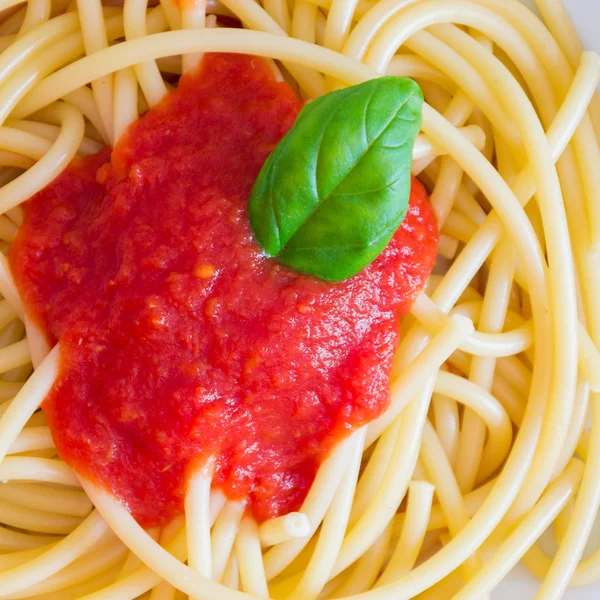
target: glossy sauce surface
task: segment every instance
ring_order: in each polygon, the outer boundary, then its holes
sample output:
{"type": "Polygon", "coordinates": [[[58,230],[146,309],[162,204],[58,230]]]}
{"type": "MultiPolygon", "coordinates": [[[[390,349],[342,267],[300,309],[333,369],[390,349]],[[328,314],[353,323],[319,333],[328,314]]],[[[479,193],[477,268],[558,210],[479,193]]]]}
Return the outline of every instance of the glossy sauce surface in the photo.
{"type": "Polygon", "coordinates": [[[264,255],[252,236],[247,215],[247,198],[264,160],[292,124],[301,106],[288,85],[276,81],[266,63],[255,57],[207,54],[200,72],[182,77],[178,88],[131,127],[113,150],[75,161],[56,181],[28,202],[25,222],[11,250],[12,268],[28,310],[44,328],[51,341],[62,341],[60,377],[43,405],[61,457],[79,472],[102,483],[124,502],[143,525],[164,524],[182,510],[187,478],[196,466],[213,460],[214,482],[231,498],[249,498],[250,509],[260,521],[299,508],[321,462],[339,439],[382,413],[389,401],[389,375],[399,336],[399,321],[434,265],[437,239],[435,219],[421,184],[414,181],[408,215],[385,251],[361,273],[342,283],[332,284],[295,274],[264,255]]]}

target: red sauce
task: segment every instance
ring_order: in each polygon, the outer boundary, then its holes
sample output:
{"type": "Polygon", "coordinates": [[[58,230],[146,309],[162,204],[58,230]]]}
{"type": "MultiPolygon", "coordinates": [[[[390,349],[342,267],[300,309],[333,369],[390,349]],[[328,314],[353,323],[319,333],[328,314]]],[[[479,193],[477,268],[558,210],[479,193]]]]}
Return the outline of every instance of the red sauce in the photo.
{"type": "Polygon", "coordinates": [[[11,250],[11,264],[28,311],[41,323],[51,341],[61,340],[60,376],[43,404],[60,456],[77,471],[102,483],[124,502],[143,525],[162,524],[181,511],[188,473],[214,456],[214,482],[231,498],[249,498],[249,507],[260,521],[299,508],[322,460],[341,437],[381,414],[389,402],[389,374],[399,335],[398,323],[434,265],[437,237],[435,221],[422,186],[414,181],[407,217],[385,251],[373,263],[352,279],[335,285],[293,273],[264,255],[252,236],[247,215],[247,198],[264,160],[293,122],[301,106],[288,85],[276,81],[264,61],[246,56],[208,55],[199,73],[182,77],[179,87],[131,127],[115,148],[74,162],[61,176],[28,203],[25,222],[11,250]]]}

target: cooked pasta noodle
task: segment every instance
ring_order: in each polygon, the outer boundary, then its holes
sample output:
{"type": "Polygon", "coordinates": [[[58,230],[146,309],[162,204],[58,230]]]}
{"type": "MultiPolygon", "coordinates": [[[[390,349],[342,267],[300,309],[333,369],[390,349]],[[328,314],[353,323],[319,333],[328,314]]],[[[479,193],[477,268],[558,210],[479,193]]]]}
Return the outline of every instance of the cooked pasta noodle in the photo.
{"type": "Polygon", "coordinates": [[[558,600],[569,585],[600,585],[600,547],[581,559],[600,505],[600,285],[600,98],[600,56],[584,51],[559,1],[536,0],[543,21],[516,0],[183,0],[103,2],[99,0],[0,0],[0,133],[0,567],[0,598],[170,599],[235,600],[246,598],[327,599],[485,598],[519,560],[541,581],[538,600],[558,600]],[[412,171],[426,185],[438,225],[440,265],[404,319],[392,374],[390,405],[381,416],[340,442],[321,465],[300,510],[259,524],[246,510],[246,500],[229,500],[214,485],[210,463],[189,477],[184,514],[163,528],[144,530],[112,495],[59,458],[46,417],[38,409],[58,376],[60,347],[49,348],[41,331],[27,317],[5,255],[24,220],[19,206],[54,180],[76,156],[89,155],[116,143],[142,112],[160,102],[181,73],[192,72],[209,52],[243,53],[268,58],[278,80],[287,80],[303,101],[386,74],[415,78],[425,93],[422,127],[414,147],[412,171]],[[551,557],[542,550],[537,539],[553,524],[557,551],[551,557]]]}

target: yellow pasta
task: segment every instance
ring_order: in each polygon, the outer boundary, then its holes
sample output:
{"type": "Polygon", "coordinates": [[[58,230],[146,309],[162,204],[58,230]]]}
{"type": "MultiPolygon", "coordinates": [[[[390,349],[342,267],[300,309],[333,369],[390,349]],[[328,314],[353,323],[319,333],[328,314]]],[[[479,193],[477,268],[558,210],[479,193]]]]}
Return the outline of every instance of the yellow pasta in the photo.
{"type": "Polygon", "coordinates": [[[581,559],[600,505],[600,295],[600,99],[600,56],[584,50],[559,1],[537,0],[541,19],[516,0],[179,0],[106,2],[99,0],[0,0],[0,477],[0,598],[127,600],[134,598],[220,600],[279,598],[288,600],[449,598],[484,600],[520,560],[540,582],[537,600],[559,600],[568,586],[600,585],[600,549],[581,559]],[[438,267],[404,319],[392,373],[389,408],[337,444],[321,465],[300,510],[257,524],[243,500],[230,500],[214,485],[211,467],[190,473],[183,514],[165,527],[143,530],[120,501],[60,459],[46,416],[39,409],[58,375],[60,345],[50,348],[39,325],[27,316],[6,256],[24,220],[21,205],[55,179],[72,160],[114,144],[146,109],[160,103],[181,73],[193,72],[210,52],[244,53],[267,59],[278,81],[287,81],[302,100],[310,102],[330,91],[385,75],[413,77],[424,91],[423,122],[413,150],[412,172],[426,185],[439,230],[438,267]],[[553,524],[557,551],[549,557],[536,541],[553,524]]]}

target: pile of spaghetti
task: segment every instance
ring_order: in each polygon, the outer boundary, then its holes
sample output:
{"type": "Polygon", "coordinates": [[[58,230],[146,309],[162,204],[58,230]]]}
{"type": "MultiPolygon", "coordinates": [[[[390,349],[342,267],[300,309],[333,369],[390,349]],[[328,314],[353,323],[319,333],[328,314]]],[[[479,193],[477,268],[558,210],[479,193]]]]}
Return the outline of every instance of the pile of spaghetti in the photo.
{"type": "Polygon", "coordinates": [[[0,373],[0,598],[86,599],[181,598],[232,600],[247,598],[484,599],[519,561],[541,582],[536,599],[559,599],[567,587],[600,582],[600,549],[584,552],[600,503],[600,148],[599,56],[583,50],[562,6],[555,0],[536,0],[542,20],[517,0],[215,0],[201,1],[0,0],[0,373]],[[302,101],[314,100],[329,91],[385,75],[407,76],[417,81],[425,95],[421,133],[413,154],[412,172],[427,188],[439,230],[438,267],[405,316],[391,379],[391,402],[384,414],[339,442],[321,465],[299,511],[257,523],[238,501],[230,501],[203,472],[189,480],[184,513],[163,527],[141,528],[126,507],[101,486],[73,471],[58,455],[42,405],[58,374],[58,345],[52,351],[37,326],[27,318],[6,257],[23,221],[23,203],[50,184],[76,158],[113,146],[135,119],[161,101],[180,76],[213,51],[267,57],[302,101]],[[538,541],[546,529],[556,543],[550,556],[538,541]]]}

